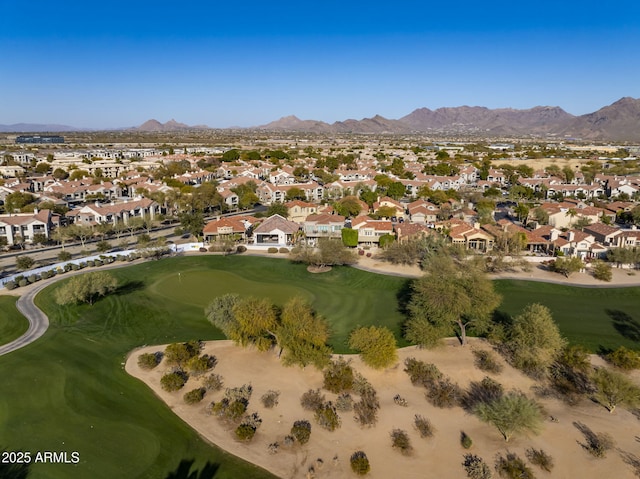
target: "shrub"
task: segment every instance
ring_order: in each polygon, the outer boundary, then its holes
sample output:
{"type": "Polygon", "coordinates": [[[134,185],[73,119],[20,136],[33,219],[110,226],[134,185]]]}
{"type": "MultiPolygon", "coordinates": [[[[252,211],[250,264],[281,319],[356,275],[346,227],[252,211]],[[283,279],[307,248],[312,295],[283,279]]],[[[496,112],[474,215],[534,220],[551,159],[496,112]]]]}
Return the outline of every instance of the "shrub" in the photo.
{"type": "Polygon", "coordinates": [[[377,420],[377,412],[380,407],[376,392],[371,386],[361,393],[361,400],[354,404],[355,420],[362,426],[372,426],[376,424],[377,420]]]}
{"type": "Polygon", "coordinates": [[[614,444],[613,438],[608,433],[596,433],[584,424],[577,422],[573,422],[574,426],[582,433],[585,439],[585,443],[579,443],[583,448],[593,456],[597,458],[604,458],[609,450],[613,448],[614,444]]]}
{"type": "Polygon", "coordinates": [[[76,271],[80,269],[80,267],[79,265],[75,263],[72,263],[70,264],[71,270],[76,271]]]}
{"type": "Polygon", "coordinates": [[[241,423],[236,429],[235,432],[237,438],[242,441],[250,441],[254,436],[256,432],[256,428],[248,424],[241,423]]]}
{"type": "Polygon", "coordinates": [[[552,457],[543,450],[536,450],[535,448],[527,449],[525,453],[528,460],[533,464],[539,467],[548,473],[552,471],[554,465],[552,457]]]}
{"type": "Polygon", "coordinates": [[[337,413],[336,409],[330,401],[325,403],[315,411],[315,415],[314,416],[317,423],[322,427],[330,431],[333,431],[341,426],[341,420],[337,413]]]}
{"type": "Polygon", "coordinates": [[[418,386],[424,386],[426,387],[441,379],[443,375],[435,365],[411,358],[407,358],[404,363],[405,365],[404,371],[408,374],[413,385],[418,386]]]}
{"type": "Polygon", "coordinates": [[[183,398],[185,402],[190,405],[196,404],[202,401],[204,397],[206,390],[203,388],[196,388],[184,394],[183,398]]]}
{"type": "Polygon", "coordinates": [[[331,362],[323,372],[324,378],[323,387],[331,392],[338,394],[344,391],[350,391],[353,387],[354,373],[349,363],[342,358],[331,362]]]}
{"type": "Polygon", "coordinates": [[[469,435],[462,431],[461,434],[460,438],[460,442],[463,448],[465,449],[469,449],[473,446],[473,442],[469,435]]]}
{"type": "Polygon", "coordinates": [[[420,415],[414,415],[414,425],[420,434],[421,437],[424,438],[432,437],[435,431],[434,427],[428,419],[420,415]]]}
{"type": "Polygon", "coordinates": [[[239,253],[243,253],[247,251],[247,250],[246,246],[242,245],[238,245],[236,249],[236,252],[239,253]]]}
{"type": "Polygon", "coordinates": [[[592,265],[592,273],[595,278],[602,281],[609,282],[612,280],[613,273],[612,272],[612,267],[609,263],[599,260],[595,260],[592,265]]]}
{"type": "Polygon", "coordinates": [[[471,411],[480,403],[489,403],[502,397],[504,390],[502,385],[489,377],[485,377],[481,382],[471,382],[469,390],[463,395],[462,404],[467,411],[471,411]]]}
{"type": "Polygon", "coordinates": [[[501,477],[505,477],[508,479],[534,479],[533,471],[527,466],[525,462],[514,453],[507,452],[505,456],[499,454],[496,460],[496,469],[501,477]]]}
{"type": "Polygon", "coordinates": [[[351,455],[350,460],[350,465],[353,472],[358,475],[365,475],[370,472],[370,464],[368,459],[366,455],[363,451],[357,451],[351,455]]]}
{"type": "Polygon", "coordinates": [[[278,253],[278,248],[274,247],[269,247],[267,251],[269,253],[273,254],[278,253]]]}
{"type": "Polygon", "coordinates": [[[51,277],[52,276],[52,272],[50,271],[43,271],[40,275],[42,279],[47,279],[51,277]]]}
{"type": "Polygon", "coordinates": [[[225,397],[232,401],[236,401],[238,400],[246,402],[248,404],[252,394],[252,385],[248,384],[241,385],[243,386],[232,388],[227,388],[225,392],[225,397]]]}
{"type": "Polygon", "coordinates": [[[217,358],[215,356],[211,356],[207,354],[200,356],[194,356],[187,360],[185,364],[185,368],[192,374],[195,376],[199,376],[214,368],[217,362],[217,358]]]}
{"type": "Polygon", "coordinates": [[[299,420],[294,422],[294,424],[291,429],[291,435],[301,444],[305,444],[309,441],[311,432],[311,425],[309,421],[305,420],[299,420]]]}
{"type": "Polygon", "coordinates": [[[278,451],[280,446],[278,442],[276,441],[277,442],[270,443],[268,446],[268,450],[270,454],[276,454],[278,451]]]}
{"type": "Polygon", "coordinates": [[[295,442],[295,438],[291,435],[286,435],[284,438],[283,442],[285,446],[290,446],[294,444],[295,442]]]}
{"type": "Polygon", "coordinates": [[[473,350],[473,354],[475,359],[474,363],[477,368],[483,371],[491,373],[498,374],[502,372],[503,366],[499,363],[497,358],[495,354],[490,351],[484,350],[473,350]]]}
{"type": "Polygon", "coordinates": [[[280,248],[279,249],[279,253],[282,253],[287,254],[291,251],[288,248],[282,247],[280,248]]]}
{"type": "Polygon", "coordinates": [[[608,354],[606,358],[610,363],[619,368],[625,370],[629,370],[640,369],[640,353],[621,346],[614,351],[608,354]]]}
{"type": "Polygon", "coordinates": [[[39,280],[40,279],[37,275],[33,274],[32,274],[28,276],[27,279],[30,284],[32,284],[39,280]]]}
{"type": "Polygon", "coordinates": [[[261,401],[264,407],[270,409],[277,406],[280,393],[280,391],[270,390],[261,396],[261,401]]]}
{"type": "Polygon", "coordinates": [[[461,388],[457,384],[452,382],[449,378],[445,378],[438,381],[430,386],[426,394],[425,395],[428,401],[435,406],[441,408],[451,408],[461,403],[463,395],[461,388]]]}
{"type": "Polygon", "coordinates": [[[4,285],[7,290],[12,290],[16,288],[17,286],[15,282],[16,281],[7,281],[4,285]]]}
{"type": "Polygon", "coordinates": [[[211,411],[212,414],[220,418],[229,420],[234,422],[240,419],[245,414],[248,404],[246,401],[240,400],[231,400],[225,396],[220,402],[212,404],[211,411]]]}
{"type": "Polygon", "coordinates": [[[62,262],[67,261],[69,261],[72,257],[71,253],[70,253],[67,251],[62,251],[57,255],[57,259],[62,262]]]}
{"type": "Polygon", "coordinates": [[[221,390],[224,384],[222,376],[218,374],[211,374],[205,378],[202,383],[204,388],[211,391],[217,391],[221,390]]]}
{"type": "Polygon", "coordinates": [[[301,400],[301,406],[306,410],[314,411],[320,408],[324,404],[325,400],[325,396],[321,394],[319,389],[315,390],[310,389],[302,395],[301,400]]]}
{"type": "Polygon", "coordinates": [[[177,371],[169,373],[162,376],[161,381],[161,388],[168,392],[173,392],[178,390],[182,388],[185,384],[188,378],[188,376],[182,371],[177,371]]]}
{"type": "Polygon", "coordinates": [[[86,263],[88,267],[94,267],[95,265],[95,261],[93,260],[88,260],[86,263]]]}
{"type": "Polygon", "coordinates": [[[202,343],[198,341],[190,341],[182,343],[174,343],[170,344],[166,347],[164,352],[167,365],[172,365],[183,366],[190,360],[198,355],[202,348],[202,343]]]}
{"type": "Polygon", "coordinates": [[[138,366],[142,369],[149,370],[155,368],[159,364],[162,357],[161,353],[143,353],[138,358],[138,366]]]}
{"type": "Polygon", "coordinates": [[[413,451],[408,434],[403,430],[399,429],[395,429],[391,432],[392,446],[393,448],[398,450],[404,455],[410,455],[413,451]]]}
{"type": "Polygon", "coordinates": [[[483,459],[476,455],[472,454],[465,454],[463,463],[462,464],[465,469],[467,476],[471,479],[491,479],[492,477],[491,469],[490,468],[483,459]]]}
{"type": "Polygon", "coordinates": [[[341,393],[336,400],[336,410],[343,412],[347,412],[353,410],[354,401],[349,393],[341,393]]]}
{"type": "Polygon", "coordinates": [[[28,285],[28,280],[23,278],[18,283],[18,284],[20,287],[24,287],[28,285]]]}
{"type": "Polygon", "coordinates": [[[396,394],[393,399],[395,404],[396,404],[403,407],[407,407],[409,405],[408,404],[407,400],[398,394],[396,394]]]}

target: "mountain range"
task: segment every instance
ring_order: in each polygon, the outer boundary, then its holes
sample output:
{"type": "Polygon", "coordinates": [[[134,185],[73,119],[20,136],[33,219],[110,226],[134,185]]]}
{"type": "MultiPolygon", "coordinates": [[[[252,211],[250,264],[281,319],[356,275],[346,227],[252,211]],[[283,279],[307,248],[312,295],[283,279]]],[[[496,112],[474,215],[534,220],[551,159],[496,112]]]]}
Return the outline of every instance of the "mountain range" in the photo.
{"type": "Polygon", "coordinates": [[[484,107],[449,107],[436,109],[420,108],[397,120],[385,118],[379,115],[361,120],[348,120],[335,122],[331,124],[313,120],[301,120],[294,116],[288,116],[257,128],[262,130],[312,132],[329,134],[333,133],[392,134],[425,133],[455,135],[470,135],[482,137],[504,137],[547,136],[551,135],[561,138],[569,137],[590,140],[621,141],[640,141],[640,99],[625,97],[593,113],[577,116],[572,115],[559,107],[541,106],[523,110],[513,109],[491,109],[484,107]]]}
{"type": "MultiPolygon", "coordinates": [[[[521,110],[508,108],[492,109],[476,106],[445,107],[434,110],[420,108],[398,119],[388,119],[378,115],[360,120],[350,119],[335,122],[331,124],[316,120],[302,120],[292,115],[264,125],[244,129],[289,132],[303,132],[325,134],[357,133],[362,134],[399,134],[422,133],[437,135],[472,135],[478,137],[538,137],[577,138],[589,140],[640,142],[640,99],[625,97],[592,113],[575,116],[556,106],[541,106],[521,110]]],[[[166,132],[209,129],[204,125],[190,126],[173,120],[163,123],[153,119],[136,127],[123,130],[146,132],[166,132]]],[[[77,128],[61,125],[16,124],[12,125],[0,125],[0,132],[51,132],[82,131],[77,128]]]]}

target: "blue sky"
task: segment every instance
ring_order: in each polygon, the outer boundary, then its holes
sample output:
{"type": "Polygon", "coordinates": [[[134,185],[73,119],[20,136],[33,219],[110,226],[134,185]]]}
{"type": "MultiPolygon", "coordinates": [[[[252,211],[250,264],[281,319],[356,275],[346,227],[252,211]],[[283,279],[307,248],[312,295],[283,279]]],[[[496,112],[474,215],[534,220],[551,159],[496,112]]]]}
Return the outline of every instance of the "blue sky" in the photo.
{"type": "Polygon", "coordinates": [[[221,127],[260,125],[287,115],[330,122],[379,115],[397,119],[418,108],[469,105],[522,108],[544,105],[560,106],[574,115],[592,112],[625,96],[640,97],[640,1],[553,1],[520,2],[492,1],[425,2],[298,1],[244,2],[115,0],[107,2],[0,0],[0,123],[55,123],[92,128],[111,128],[138,125],[150,118],[221,127]]]}

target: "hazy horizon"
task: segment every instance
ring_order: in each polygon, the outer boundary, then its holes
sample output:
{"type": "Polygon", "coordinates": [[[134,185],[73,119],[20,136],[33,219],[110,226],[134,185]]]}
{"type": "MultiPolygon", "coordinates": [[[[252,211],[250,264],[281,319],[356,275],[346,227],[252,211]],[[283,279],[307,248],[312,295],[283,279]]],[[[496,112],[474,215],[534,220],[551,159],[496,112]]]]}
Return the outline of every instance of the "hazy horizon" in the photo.
{"type": "Polygon", "coordinates": [[[172,118],[181,123],[219,128],[258,126],[289,115],[331,123],[351,118],[358,119],[379,115],[396,120],[418,108],[469,106],[526,109],[538,106],[558,106],[575,115],[590,113],[625,96],[640,97],[640,64],[634,61],[640,41],[640,5],[607,6],[594,2],[552,2],[545,0],[529,4],[461,2],[448,5],[428,5],[423,2],[324,2],[319,6],[284,1],[273,4],[250,1],[235,5],[194,1],[186,5],[164,0],[131,2],[116,0],[104,6],[71,0],[62,6],[37,0],[28,4],[13,2],[4,5],[0,44],[4,59],[0,71],[0,124],[33,123],[67,125],[80,128],[109,129],[137,126],[152,118],[164,123],[172,118]]]}

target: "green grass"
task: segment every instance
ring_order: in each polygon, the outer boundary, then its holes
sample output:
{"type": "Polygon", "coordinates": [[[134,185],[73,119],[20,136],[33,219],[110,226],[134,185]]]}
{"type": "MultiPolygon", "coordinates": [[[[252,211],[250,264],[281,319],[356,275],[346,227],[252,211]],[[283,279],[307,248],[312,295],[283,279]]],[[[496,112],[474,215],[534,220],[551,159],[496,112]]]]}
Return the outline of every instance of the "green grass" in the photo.
{"type": "Polygon", "coordinates": [[[496,289],[503,297],[503,301],[498,310],[509,315],[518,315],[526,305],[532,303],[541,303],[549,308],[562,333],[571,343],[583,345],[593,352],[615,349],[621,345],[634,349],[640,349],[640,287],[620,288],[585,288],[538,282],[506,280],[496,280],[496,289]]]}
{"type": "Polygon", "coordinates": [[[163,478],[176,471],[182,461],[194,461],[193,468],[201,471],[209,464],[220,465],[215,478],[260,478],[273,477],[266,472],[239,460],[206,443],[144,385],[124,372],[122,364],[131,349],[146,344],[160,344],[197,338],[205,340],[221,338],[221,334],[206,321],[202,308],[214,297],[227,292],[273,296],[274,301],[282,302],[292,293],[304,294],[332,323],[334,348],[345,352],[347,333],[357,325],[375,322],[390,326],[398,335],[402,316],[397,310],[396,291],[406,282],[401,279],[376,275],[348,268],[338,268],[320,275],[309,274],[303,266],[270,258],[205,256],[168,259],[111,271],[126,286],[117,294],[105,298],[92,305],[58,307],[52,297],[59,284],[54,284],[38,295],[36,302],[50,317],[51,326],[43,337],[30,346],[0,358],[3,387],[0,396],[0,449],[33,451],[79,451],[80,463],[76,465],[32,464],[30,479],[81,477],[104,478],[163,478]],[[187,303],[179,301],[182,296],[187,296],[187,303]]]}
{"type": "MultiPolygon", "coordinates": [[[[403,317],[398,308],[398,297],[405,289],[408,280],[341,267],[324,274],[310,274],[304,266],[277,259],[236,256],[229,257],[202,255],[151,262],[112,271],[124,287],[119,292],[92,305],[58,307],[52,298],[59,284],[52,285],[37,296],[37,304],[50,316],[51,326],[43,338],[23,349],[0,358],[3,387],[0,396],[0,449],[36,451],[79,451],[79,465],[32,464],[30,479],[79,477],[106,478],[163,478],[176,471],[182,461],[193,461],[193,470],[204,471],[206,467],[219,467],[215,478],[268,478],[270,474],[239,460],[206,443],[145,386],[122,370],[127,352],[138,346],[196,339],[212,340],[223,336],[205,320],[203,308],[213,297],[230,292],[270,297],[281,305],[293,294],[302,294],[329,321],[332,331],[330,342],[336,352],[348,352],[347,336],[356,326],[375,324],[390,327],[399,339],[403,317]]],[[[639,334],[640,288],[610,289],[587,289],[528,282],[499,281],[495,284],[504,298],[502,313],[518,314],[527,303],[540,302],[550,307],[563,333],[573,342],[583,343],[593,350],[624,345],[638,349],[639,341],[632,335],[639,334]]],[[[11,299],[0,297],[3,317],[17,315],[11,299]]]]}
{"type": "Polygon", "coordinates": [[[6,344],[16,339],[25,333],[28,329],[28,320],[18,312],[16,305],[17,297],[12,296],[2,295],[0,298],[0,345],[6,344]]]}

